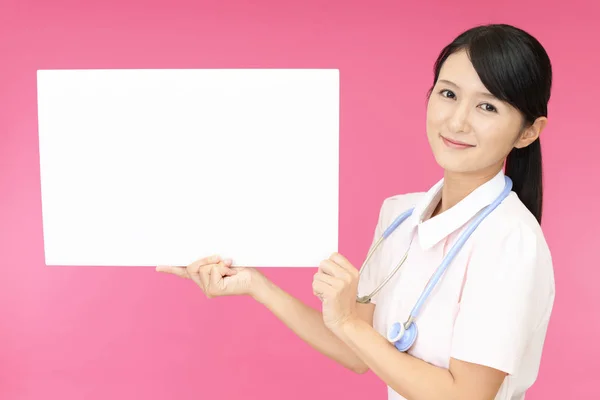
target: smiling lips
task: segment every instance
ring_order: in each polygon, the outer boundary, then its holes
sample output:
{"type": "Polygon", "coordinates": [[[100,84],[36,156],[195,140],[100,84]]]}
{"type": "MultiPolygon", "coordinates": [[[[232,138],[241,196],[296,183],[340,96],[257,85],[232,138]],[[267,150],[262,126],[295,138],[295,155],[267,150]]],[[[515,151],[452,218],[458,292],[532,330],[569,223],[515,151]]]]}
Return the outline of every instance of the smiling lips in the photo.
{"type": "Polygon", "coordinates": [[[440,135],[445,145],[451,148],[458,149],[465,149],[475,147],[475,146],[470,144],[454,140],[452,140],[440,135]]]}

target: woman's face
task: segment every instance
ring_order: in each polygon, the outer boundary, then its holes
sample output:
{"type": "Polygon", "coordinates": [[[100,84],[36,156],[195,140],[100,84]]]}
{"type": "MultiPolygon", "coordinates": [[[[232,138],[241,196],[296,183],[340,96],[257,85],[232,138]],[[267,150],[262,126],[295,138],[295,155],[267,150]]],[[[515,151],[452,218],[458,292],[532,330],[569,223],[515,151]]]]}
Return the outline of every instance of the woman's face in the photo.
{"type": "Polygon", "coordinates": [[[480,80],[465,51],[460,51],[449,56],[441,69],[439,76],[428,101],[426,126],[428,139],[437,163],[447,171],[459,173],[494,174],[502,168],[505,158],[513,147],[523,147],[534,141],[539,134],[539,123],[523,130],[523,117],[518,110],[492,96],[480,80]]]}

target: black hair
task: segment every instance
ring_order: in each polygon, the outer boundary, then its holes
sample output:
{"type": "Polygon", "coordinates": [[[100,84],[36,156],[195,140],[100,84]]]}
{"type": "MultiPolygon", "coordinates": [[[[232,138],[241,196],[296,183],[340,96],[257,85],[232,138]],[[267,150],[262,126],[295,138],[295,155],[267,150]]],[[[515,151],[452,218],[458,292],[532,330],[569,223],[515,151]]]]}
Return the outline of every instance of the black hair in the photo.
{"type": "MultiPolygon", "coordinates": [[[[552,69],[550,60],[544,48],[537,39],[523,30],[507,24],[480,25],[463,32],[441,51],[434,65],[434,86],[437,81],[442,65],[450,55],[462,50],[466,51],[474,68],[485,87],[498,99],[506,102],[520,111],[524,118],[525,127],[531,125],[539,116],[547,117],[547,107],[550,97],[552,81],[552,69]]],[[[505,174],[513,180],[513,189],[540,224],[542,217],[543,189],[542,184],[542,156],[539,136],[534,142],[523,148],[513,148],[506,159],[505,174]]]]}

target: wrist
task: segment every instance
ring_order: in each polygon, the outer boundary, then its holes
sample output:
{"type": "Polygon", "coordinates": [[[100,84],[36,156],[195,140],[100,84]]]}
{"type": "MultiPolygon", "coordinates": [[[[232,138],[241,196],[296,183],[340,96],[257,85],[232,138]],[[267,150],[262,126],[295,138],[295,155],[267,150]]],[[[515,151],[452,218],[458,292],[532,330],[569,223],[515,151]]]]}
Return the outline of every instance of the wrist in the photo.
{"type": "Polygon", "coordinates": [[[250,295],[253,299],[262,304],[266,303],[269,296],[269,293],[272,289],[272,284],[270,280],[263,274],[259,271],[254,269],[252,272],[251,284],[250,291],[250,295]]]}
{"type": "Polygon", "coordinates": [[[339,322],[330,328],[334,333],[337,337],[345,341],[347,340],[349,336],[352,336],[355,331],[363,321],[356,315],[351,315],[339,322]]]}

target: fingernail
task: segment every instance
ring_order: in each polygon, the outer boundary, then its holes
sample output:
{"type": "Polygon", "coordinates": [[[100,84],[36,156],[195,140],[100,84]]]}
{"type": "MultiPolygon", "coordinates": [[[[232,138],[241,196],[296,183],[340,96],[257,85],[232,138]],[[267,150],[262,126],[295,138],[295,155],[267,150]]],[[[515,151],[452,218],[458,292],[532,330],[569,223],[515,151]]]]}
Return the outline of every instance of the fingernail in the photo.
{"type": "Polygon", "coordinates": [[[224,263],[230,265],[234,262],[232,260],[231,258],[227,258],[223,260],[224,263]]]}

